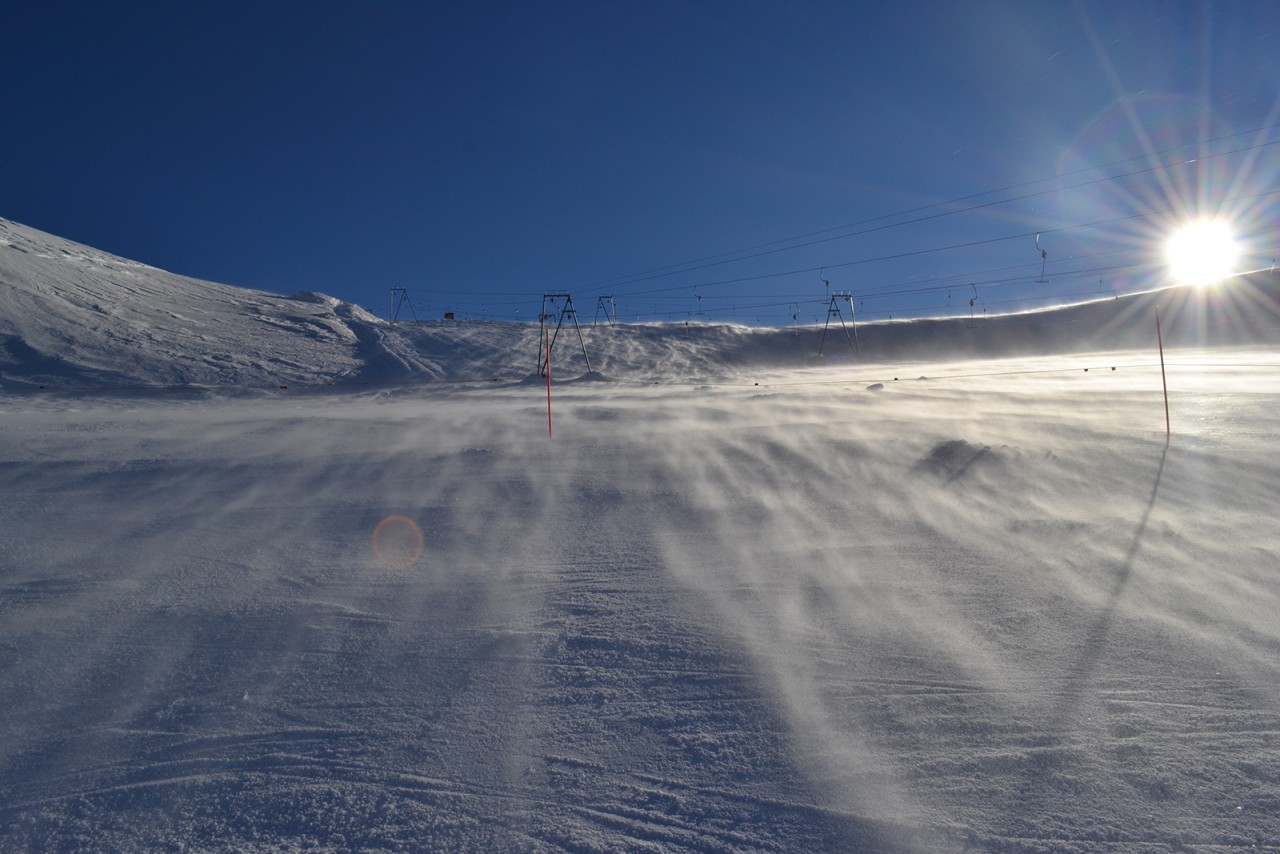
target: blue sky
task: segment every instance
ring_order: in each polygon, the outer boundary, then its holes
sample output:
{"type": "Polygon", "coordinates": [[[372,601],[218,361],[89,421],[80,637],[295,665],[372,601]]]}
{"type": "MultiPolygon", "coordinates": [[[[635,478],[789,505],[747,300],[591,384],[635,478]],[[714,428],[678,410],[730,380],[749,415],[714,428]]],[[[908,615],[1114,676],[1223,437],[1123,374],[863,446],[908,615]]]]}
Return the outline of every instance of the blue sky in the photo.
{"type": "Polygon", "coordinates": [[[1280,3],[1220,2],[611,3],[232,2],[9,3],[0,40],[7,122],[0,139],[0,215],[185,275],[284,293],[316,289],[387,314],[390,287],[406,287],[419,315],[535,319],[545,291],[570,292],[586,320],[602,295],[613,295],[620,318],[787,323],[825,318],[829,291],[851,291],[863,317],[907,316],[1035,306],[1166,283],[1157,251],[1164,232],[1198,210],[1232,218],[1252,267],[1270,264],[1280,242],[1280,3]]]}

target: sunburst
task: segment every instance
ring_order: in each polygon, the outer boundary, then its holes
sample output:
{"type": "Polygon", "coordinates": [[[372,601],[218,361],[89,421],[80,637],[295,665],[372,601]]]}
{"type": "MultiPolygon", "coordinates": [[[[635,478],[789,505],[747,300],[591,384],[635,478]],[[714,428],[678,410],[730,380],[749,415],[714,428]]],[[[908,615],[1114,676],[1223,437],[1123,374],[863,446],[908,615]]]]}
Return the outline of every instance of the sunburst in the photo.
{"type": "Polygon", "coordinates": [[[1165,246],[1165,255],[1171,276],[1178,284],[1203,285],[1216,283],[1235,274],[1240,255],[1240,246],[1230,225],[1221,219],[1205,219],[1184,224],[1169,237],[1165,246]]]}

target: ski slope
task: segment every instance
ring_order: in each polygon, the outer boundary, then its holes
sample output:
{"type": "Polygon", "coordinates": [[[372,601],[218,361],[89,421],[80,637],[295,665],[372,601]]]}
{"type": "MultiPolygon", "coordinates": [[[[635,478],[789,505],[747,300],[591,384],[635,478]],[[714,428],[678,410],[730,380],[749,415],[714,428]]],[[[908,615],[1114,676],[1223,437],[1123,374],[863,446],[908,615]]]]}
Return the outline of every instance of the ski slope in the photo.
{"type": "Polygon", "coordinates": [[[1069,313],[1007,322],[1007,337],[954,325],[867,328],[864,356],[814,357],[814,331],[668,326],[587,329],[594,379],[572,347],[556,345],[551,396],[554,438],[547,437],[547,387],[535,378],[538,330],[498,323],[388,325],[334,299],[278,297],[181,279],[4,222],[0,485],[0,849],[82,851],[1227,851],[1280,849],[1280,472],[1275,452],[1280,363],[1272,289],[1251,285],[1199,312],[1163,303],[1172,437],[1166,441],[1160,369],[1147,307],[1112,309],[1108,340],[1147,337],[1143,349],[1095,349],[1069,313]]]}

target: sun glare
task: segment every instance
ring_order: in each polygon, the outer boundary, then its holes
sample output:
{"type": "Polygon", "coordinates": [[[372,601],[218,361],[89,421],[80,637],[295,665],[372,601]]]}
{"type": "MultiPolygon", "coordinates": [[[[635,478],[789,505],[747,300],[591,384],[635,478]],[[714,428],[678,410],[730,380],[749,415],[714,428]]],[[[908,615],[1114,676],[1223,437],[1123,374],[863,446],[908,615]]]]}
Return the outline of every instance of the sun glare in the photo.
{"type": "Polygon", "coordinates": [[[1234,274],[1240,250],[1229,226],[1224,222],[1217,220],[1202,220],[1185,225],[1171,236],[1166,245],[1166,257],[1172,276],[1179,284],[1202,285],[1211,284],[1234,274]]]}

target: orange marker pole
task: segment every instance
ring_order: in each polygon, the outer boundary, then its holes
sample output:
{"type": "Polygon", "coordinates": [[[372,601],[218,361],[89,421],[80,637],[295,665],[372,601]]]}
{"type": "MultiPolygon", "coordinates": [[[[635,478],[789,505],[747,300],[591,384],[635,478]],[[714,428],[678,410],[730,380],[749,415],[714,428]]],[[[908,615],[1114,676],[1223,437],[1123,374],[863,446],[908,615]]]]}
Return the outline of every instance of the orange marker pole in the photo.
{"type": "Polygon", "coordinates": [[[1158,306],[1156,308],[1156,322],[1162,377],[1162,382],[1164,394],[1164,401],[1166,420],[1166,437],[1167,443],[1171,438],[1171,432],[1167,386],[1167,380],[1165,370],[1161,327],[1158,306]]]}
{"type": "Polygon", "coordinates": [[[551,377],[550,362],[551,350],[550,346],[549,333],[547,333],[546,342],[546,368],[547,390],[548,428],[548,433],[549,439],[552,439],[552,422],[551,399],[551,377]]]}

